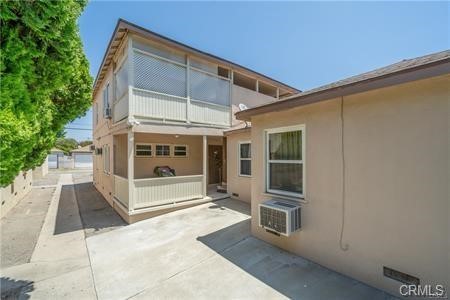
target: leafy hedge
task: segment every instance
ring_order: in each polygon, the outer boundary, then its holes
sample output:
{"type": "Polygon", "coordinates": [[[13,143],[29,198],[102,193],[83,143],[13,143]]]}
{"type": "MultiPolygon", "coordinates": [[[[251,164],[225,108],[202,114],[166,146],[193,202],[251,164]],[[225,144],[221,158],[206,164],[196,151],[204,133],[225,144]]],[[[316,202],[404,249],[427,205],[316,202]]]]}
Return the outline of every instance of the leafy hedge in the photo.
{"type": "Polygon", "coordinates": [[[0,185],[4,186],[10,183],[21,170],[27,170],[41,164],[54,144],[57,136],[67,123],[84,114],[91,104],[92,79],[89,73],[89,64],[84,54],[77,23],[77,19],[86,5],[86,1],[68,1],[0,1],[0,23],[1,42],[0,65],[1,86],[0,137],[0,185]]]}

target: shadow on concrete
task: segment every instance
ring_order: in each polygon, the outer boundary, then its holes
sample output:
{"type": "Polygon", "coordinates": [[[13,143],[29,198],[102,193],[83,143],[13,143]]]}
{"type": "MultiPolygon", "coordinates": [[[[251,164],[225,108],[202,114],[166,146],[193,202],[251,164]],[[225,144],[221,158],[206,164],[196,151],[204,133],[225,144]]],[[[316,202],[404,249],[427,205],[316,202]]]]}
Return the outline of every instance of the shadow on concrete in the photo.
{"type": "Polygon", "coordinates": [[[74,190],[73,185],[63,185],[61,189],[60,199],[59,200],[57,213],[54,231],[54,235],[71,232],[83,229],[82,225],[79,221],[79,214],[75,200],[74,194],[74,190]]]}
{"type": "Polygon", "coordinates": [[[1,295],[1,300],[29,299],[30,297],[29,293],[34,290],[34,282],[25,280],[16,280],[12,278],[6,277],[0,277],[1,295]]]}
{"type": "Polygon", "coordinates": [[[63,185],[59,202],[54,233],[55,235],[84,229],[86,237],[116,229],[123,226],[127,225],[96,189],[91,182],[86,182],[70,185],[63,185]],[[80,224],[79,216],[82,219],[80,224]]]}
{"type": "Polygon", "coordinates": [[[229,199],[218,200],[213,202],[214,203],[207,208],[212,209],[219,209],[221,210],[228,209],[250,216],[251,212],[250,207],[250,205],[244,202],[236,200],[231,199],[227,198],[229,199]]]}
{"type": "Polygon", "coordinates": [[[74,186],[75,194],[83,226],[86,232],[86,236],[89,236],[113,230],[127,225],[127,224],[95,188],[92,182],[76,183],[74,186]]]}
{"type": "Polygon", "coordinates": [[[351,278],[333,271],[308,260],[285,251],[256,238],[250,235],[250,218],[199,238],[196,239],[201,242],[238,267],[280,293],[291,299],[397,299],[386,293],[371,287],[351,278]],[[230,244],[229,241],[234,239],[234,243],[230,244]]]}

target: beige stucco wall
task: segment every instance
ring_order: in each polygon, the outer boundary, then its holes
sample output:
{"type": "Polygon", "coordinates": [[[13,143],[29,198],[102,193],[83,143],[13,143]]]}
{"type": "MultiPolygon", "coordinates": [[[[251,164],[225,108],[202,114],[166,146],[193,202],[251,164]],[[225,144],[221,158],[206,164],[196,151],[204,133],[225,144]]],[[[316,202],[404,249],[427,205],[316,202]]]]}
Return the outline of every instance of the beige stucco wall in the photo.
{"type": "Polygon", "coordinates": [[[168,135],[135,133],[135,143],[143,142],[144,143],[179,145],[188,145],[188,157],[135,157],[135,163],[134,167],[135,173],[135,178],[148,178],[155,177],[153,173],[154,167],[167,165],[176,170],[176,175],[180,176],[189,175],[198,175],[202,174],[202,136],[178,136],[178,139],[173,135],[168,135]]]}
{"type": "Polygon", "coordinates": [[[265,95],[252,90],[241,87],[233,84],[232,87],[232,110],[233,114],[232,115],[232,125],[237,125],[242,121],[236,120],[235,115],[236,112],[240,111],[239,104],[245,104],[249,108],[265,104],[276,101],[276,98],[265,95]]]}
{"type": "Polygon", "coordinates": [[[231,196],[232,198],[250,203],[251,201],[251,177],[243,176],[239,176],[239,163],[238,159],[239,155],[239,142],[250,141],[251,137],[250,134],[250,130],[242,132],[234,133],[227,135],[227,157],[228,155],[227,164],[227,191],[231,196]]]}
{"type": "Polygon", "coordinates": [[[33,177],[32,170],[25,172],[21,171],[18,176],[14,179],[13,183],[3,188],[0,188],[0,200],[1,206],[0,213],[0,217],[4,217],[19,201],[21,199],[27,194],[31,191],[32,187],[33,177]]]}
{"type": "Polygon", "coordinates": [[[349,245],[348,251],[342,251],[339,246],[342,210],[342,185],[340,99],[335,99],[289,110],[252,117],[252,153],[253,157],[252,208],[252,232],[255,236],[328,267],[387,291],[398,296],[399,283],[382,275],[384,265],[420,278],[422,284],[446,284],[449,291],[450,250],[449,245],[449,196],[448,192],[449,176],[449,76],[409,83],[350,96],[344,98],[344,118],[346,175],[345,226],[343,242],[349,245]],[[305,123],[306,129],[306,171],[305,202],[302,207],[302,230],[289,237],[278,237],[267,233],[258,226],[258,204],[271,197],[265,195],[264,138],[264,129],[286,126],[305,123]]]}
{"type": "MultiPolygon", "coordinates": [[[[107,144],[110,148],[110,163],[111,171],[109,175],[104,172],[103,155],[93,155],[93,181],[96,188],[104,197],[111,206],[113,202],[113,164],[112,160],[113,156],[113,137],[111,133],[112,124],[111,120],[103,117],[103,108],[102,93],[107,84],[110,83],[110,95],[112,95],[112,68],[110,68],[106,75],[104,80],[94,100],[94,105],[98,103],[98,123],[95,122],[95,111],[93,111],[93,143],[96,148],[101,148],[107,144]]],[[[112,96],[110,96],[110,103],[112,103],[112,96]]]]}

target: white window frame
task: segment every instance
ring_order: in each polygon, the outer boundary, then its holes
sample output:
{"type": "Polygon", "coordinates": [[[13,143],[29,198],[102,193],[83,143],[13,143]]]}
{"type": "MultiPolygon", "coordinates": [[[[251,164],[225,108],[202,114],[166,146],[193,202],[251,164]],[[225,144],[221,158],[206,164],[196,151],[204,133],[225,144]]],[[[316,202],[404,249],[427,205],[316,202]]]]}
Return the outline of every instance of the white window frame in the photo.
{"type": "Polygon", "coordinates": [[[152,143],[143,143],[139,142],[135,144],[135,157],[138,157],[149,158],[154,156],[154,148],[155,148],[152,143]],[[143,150],[138,150],[137,147],[139,145],[148,145],[150,146],[150,150],[151,154],[149,155],[139,155],[138,156],[137,151],[141,151],[143,150]]]}
{"type": "Polygon", "coordinates": [[[110,107],[109,98],[110,98],[109,95],[110,83],[108,82],[103,90],[102,94],[103,116],[103,118],[107,118],[106,110],[110,107]]]}
{"type": "Polygon", "coordinates": [[[155,147],[154,156],[157,157],[171,157],[172,148],[170,144],[168,144],[156,143],[154,149],[155,147]],[[157,147],[160,146],[168,146],[169,148],[169,155],[158,155],[157,152],[157,147]]]}
{"type": "Polygon", "coordinates": [[[111,166],[110,165],[111,160],[110,159],[110,149],[109,144],[104,144],[102,148],[103,164],[103,171],[105,174],[110,175],[111,166]],[[106,169],[106,165],[108,165],[108,170],[106,169]]]}
{"type": "Polygon", "coordinates": [[[265,170],[266,182],[265,187],[266,193],[270,194],[286,196],[295,198],[299,198],[303,199],[305,194],[306,188],[305,158],[306,157],[305,146],[306,132],[304,123],[300,125],[289,126],[283,127],[266,129],[264,133],[265,151],[265,170]],[[301,131],[302,139],[302,160],[269,160],[269,155],[270,151],[269,146],[269,134],[288,132],[292,131],[301,131]],[[270,177],[269,175],[270,163],[295,163],[302,164],[302,193],[295,193],[281,190],[271,189],[269,188],[270,184],[270,177]]]}
{"type": "Polygon", "coordinates": [[[94,113],[95,125],[98,125],[99,118],[98,117],[98,102],[95,102],[94,109],[94,113]]]}
{"type": "Polygon", "coordinates": [[[252,177],[252,171],[250,168],[250,175],[244,174],[241,173],[241,160],[249,160],[250,162],[250,166],[252,166],[252,156],[250,153],[250,158],[242,158],[241,155],[241,145],[244,144],[250,144],[250,150],[252,145],[251,141],[239,141],[238,144],[238,176],[243,177],[252,177]]]}
{"type": "Polygon", "coordinates": [[[189,155],[189,146],[185,144],[174,144],[172,148],[172,157],[177,158],[187,158],[189,155]],[[176,155],[175,154],[175,147],[185,147],[186,149],[186,154],[184,156],[176,155]]]}

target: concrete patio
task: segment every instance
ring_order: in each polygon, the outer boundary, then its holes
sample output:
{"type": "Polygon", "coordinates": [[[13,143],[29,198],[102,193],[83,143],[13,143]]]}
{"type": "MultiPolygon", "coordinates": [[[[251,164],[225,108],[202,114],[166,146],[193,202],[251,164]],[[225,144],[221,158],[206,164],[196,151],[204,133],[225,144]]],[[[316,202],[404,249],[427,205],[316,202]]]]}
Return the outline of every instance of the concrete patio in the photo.
{"type": "Polygon", "coordinates": [[[208,298],[233,299],[237,298],[250,299],[258,298],[271,299],[291,298],[296,299],[391,299],[390,295],[272,246],[251,236],[249,208],[247,204],[229,199],[221,200],[174,212],[126,226],[92,187],[90,174],[64,174],[60,176],[43,225],[29,262],[2,269],[2,299],[64,299],[134,299],[163,298],[204,299],[208,298]]]}
{"type": "Polygon", "coordinates": [[[249,205],[235,200],[227,199],[175,212],[144,221],[104,234],[90,237],[87,241],[98,299],[137,299],[160,298],[209,299],[213,298],[226,299],[279,299],[283,298],[306,299],[386,299],[392,297],[387,294],[301,258],[286,252],[250,236],[250,226],[249,205]]]}

